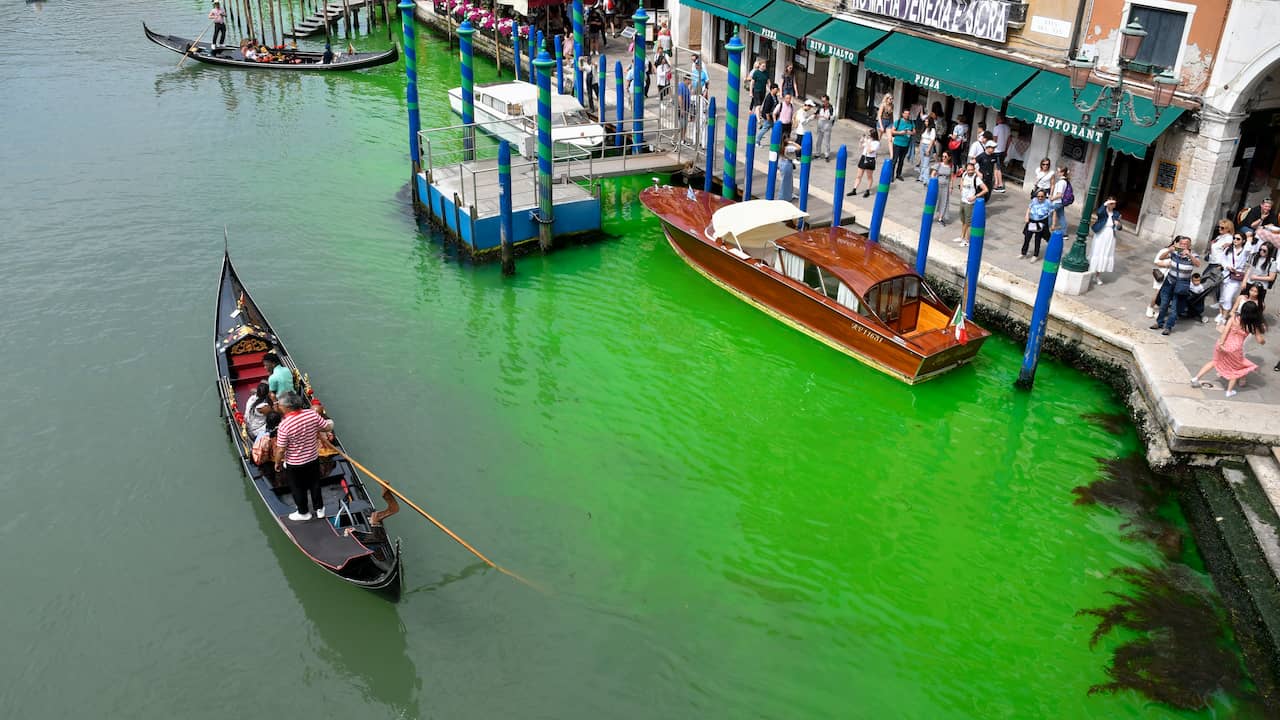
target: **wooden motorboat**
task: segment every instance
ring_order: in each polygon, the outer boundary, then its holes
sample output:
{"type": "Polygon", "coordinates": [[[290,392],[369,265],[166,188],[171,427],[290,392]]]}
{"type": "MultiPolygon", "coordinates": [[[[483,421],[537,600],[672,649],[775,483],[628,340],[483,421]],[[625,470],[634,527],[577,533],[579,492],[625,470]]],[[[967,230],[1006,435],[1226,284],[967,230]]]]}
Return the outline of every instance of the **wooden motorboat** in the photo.
{"type": "MultiPolygon", "coordinates": [[[[510,142],[513,151],[527,157],[536,156],[537,110],[538,89],[535,84],[522,81],[507,81],[481,84],[474,86],[475,121],[482,130],[510,142]]],[[[556,154],[585,154],[601,147],[605,137],[605,129],[589,117],[580,103],[571,95],[555,93],[553,89],[551,96],[552,143],[556,146],[556,154]]],[[[455,87],[448,92],[452,110],[461,116],[462,106],[461,87],[455,87]]]]}
{"type": "Polygon", "coordinates": [[[645,189],[640,196],[643,205],[660,218],[671,247],[695,270],[735,295],[785,323],[881,371],[913,385],[973,360],[989,333],[947,307],[914,268],[892,252],[858,234],[840,227],[797,231],[792,224],[806,215],[787,202],[764,200],[736,202],[694,189],[656,186],[645,189]]]}
{"type": "Polygon", "coordinates": [[[279,487],[251,460],[252,441],[245,427],[242,410],[259,382],[268,375],[261,361],[266,352],[276,352],[284,366],[294,371],[296,390],[316,401],[308,377],[300,373],[286,349],[237,277],[229,256],[224,253],[215,318],[214,355],[221,409],[234,446],[250,483],[279,528],[303,553],[323,569],[356,586],[398,597],[402,577],[399,541],[392,542],[380,520],[395,510],[376,512],[356,467],[331,449],[342,449],[335,437],[333,448],[322,449],[321,464],[324,505],[328,517],[299,521],[287,518],[297,508],[287,487],[279,487]]]}
{"type": "Polygon", "coordinates": [[[385,52],[344,54],[337,56],[329,63],[323,63],[323,52],[303,51],[285,48],[273,51],[286,60],[267,62],[246,59],[237,46],[213,46],[207,42],[196,42],[182,37],[160,34],[151,30],[143,23],[144,32],[149,40],[178,54],[185,54],[191,59],[207,64],[250,69],[305,71],[346,71],[374,67],[395,62],[398,58],[398,51],[395,45],[385,52]]]}

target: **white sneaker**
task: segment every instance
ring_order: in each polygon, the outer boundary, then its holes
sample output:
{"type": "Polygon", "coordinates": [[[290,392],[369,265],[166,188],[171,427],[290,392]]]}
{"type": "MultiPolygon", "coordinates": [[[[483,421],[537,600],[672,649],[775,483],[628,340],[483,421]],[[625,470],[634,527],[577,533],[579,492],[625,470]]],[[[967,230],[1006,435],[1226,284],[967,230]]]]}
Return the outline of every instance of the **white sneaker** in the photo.
{"type": "Polygon", "coordinates": [[[324,507],[322,507],[315,509],[314,514],[317,519],[325,517],[324,507]]]}
{"type": "Polygon", "coordinates": [[[1225,393],[1225,397],[1229,398],[1232,397],[1237,394],[1237,390],[1227,390],[1225,393]]]}
{"type": "Polygon", "coordinates": [[[1221,325],[1226,321],[1222,313],[1219,313],[1215,320],[1216,324],[1221,325]]]}
{"type": "MultiPolygon", "coordinates": [[[[1145,312],[1146,317],[1150,318],[1154,318],[1156,315],[1156,309],[1148,305],[1145,312]]],[[[1205,318],[1206,323],[1208,318],[1205,318]]]]}
{"type": "Polygon", "coordinates": [[[288,519],[295,521],[307,521],[312,519],[311,513],[302,514],[295,511],[288,516],[288,519]]]}

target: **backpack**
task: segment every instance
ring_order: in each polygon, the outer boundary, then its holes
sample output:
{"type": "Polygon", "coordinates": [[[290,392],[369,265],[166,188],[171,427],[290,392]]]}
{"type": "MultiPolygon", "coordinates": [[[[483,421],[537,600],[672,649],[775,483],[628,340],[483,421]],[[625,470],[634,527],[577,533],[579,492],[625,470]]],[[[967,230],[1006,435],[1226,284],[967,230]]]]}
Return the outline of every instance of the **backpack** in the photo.
{"type": "Polygon", "coordinates": [[[1073,204],[1074,200],[1074,195],[1073,188],[1069,180],[1067,181],[1061,200],[1064,207],[1073,204]]]}

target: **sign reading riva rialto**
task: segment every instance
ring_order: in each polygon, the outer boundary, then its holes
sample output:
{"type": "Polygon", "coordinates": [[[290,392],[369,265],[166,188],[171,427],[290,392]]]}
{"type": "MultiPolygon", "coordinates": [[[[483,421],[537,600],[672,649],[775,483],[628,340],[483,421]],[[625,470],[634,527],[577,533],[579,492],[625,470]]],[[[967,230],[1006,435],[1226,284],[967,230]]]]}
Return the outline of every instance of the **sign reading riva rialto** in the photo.
{"type": "Polygon", "coordinates": [[[809,37],[806,42],[808,49],[820,54],[825,55],[854,64],[858,64],[858,53],[842,47],[832,45],[809,37]]]}
{"type": "Polygon", "coordinates": [[[998,42],[1005,42],[1010,7],[1008,3],[997,0],[847,0],[846,9],[887,16],[953,33],[965,34],[998,42]]]}

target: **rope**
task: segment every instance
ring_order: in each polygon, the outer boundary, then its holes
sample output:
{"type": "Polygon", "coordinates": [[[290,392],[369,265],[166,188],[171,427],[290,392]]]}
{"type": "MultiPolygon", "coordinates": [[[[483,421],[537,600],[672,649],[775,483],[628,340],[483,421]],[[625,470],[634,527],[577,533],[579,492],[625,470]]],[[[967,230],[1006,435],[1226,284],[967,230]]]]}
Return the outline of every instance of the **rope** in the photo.
{"type": "Polygon", "coordinates": [[[509,570],[493,562],[465,541],[396,489],[346,453],[339,453],[350,462],[359,470],[374,480],[429,521],[455,541],[492,568],[542,593],[547,594],[545,589],[509,570]]]}

